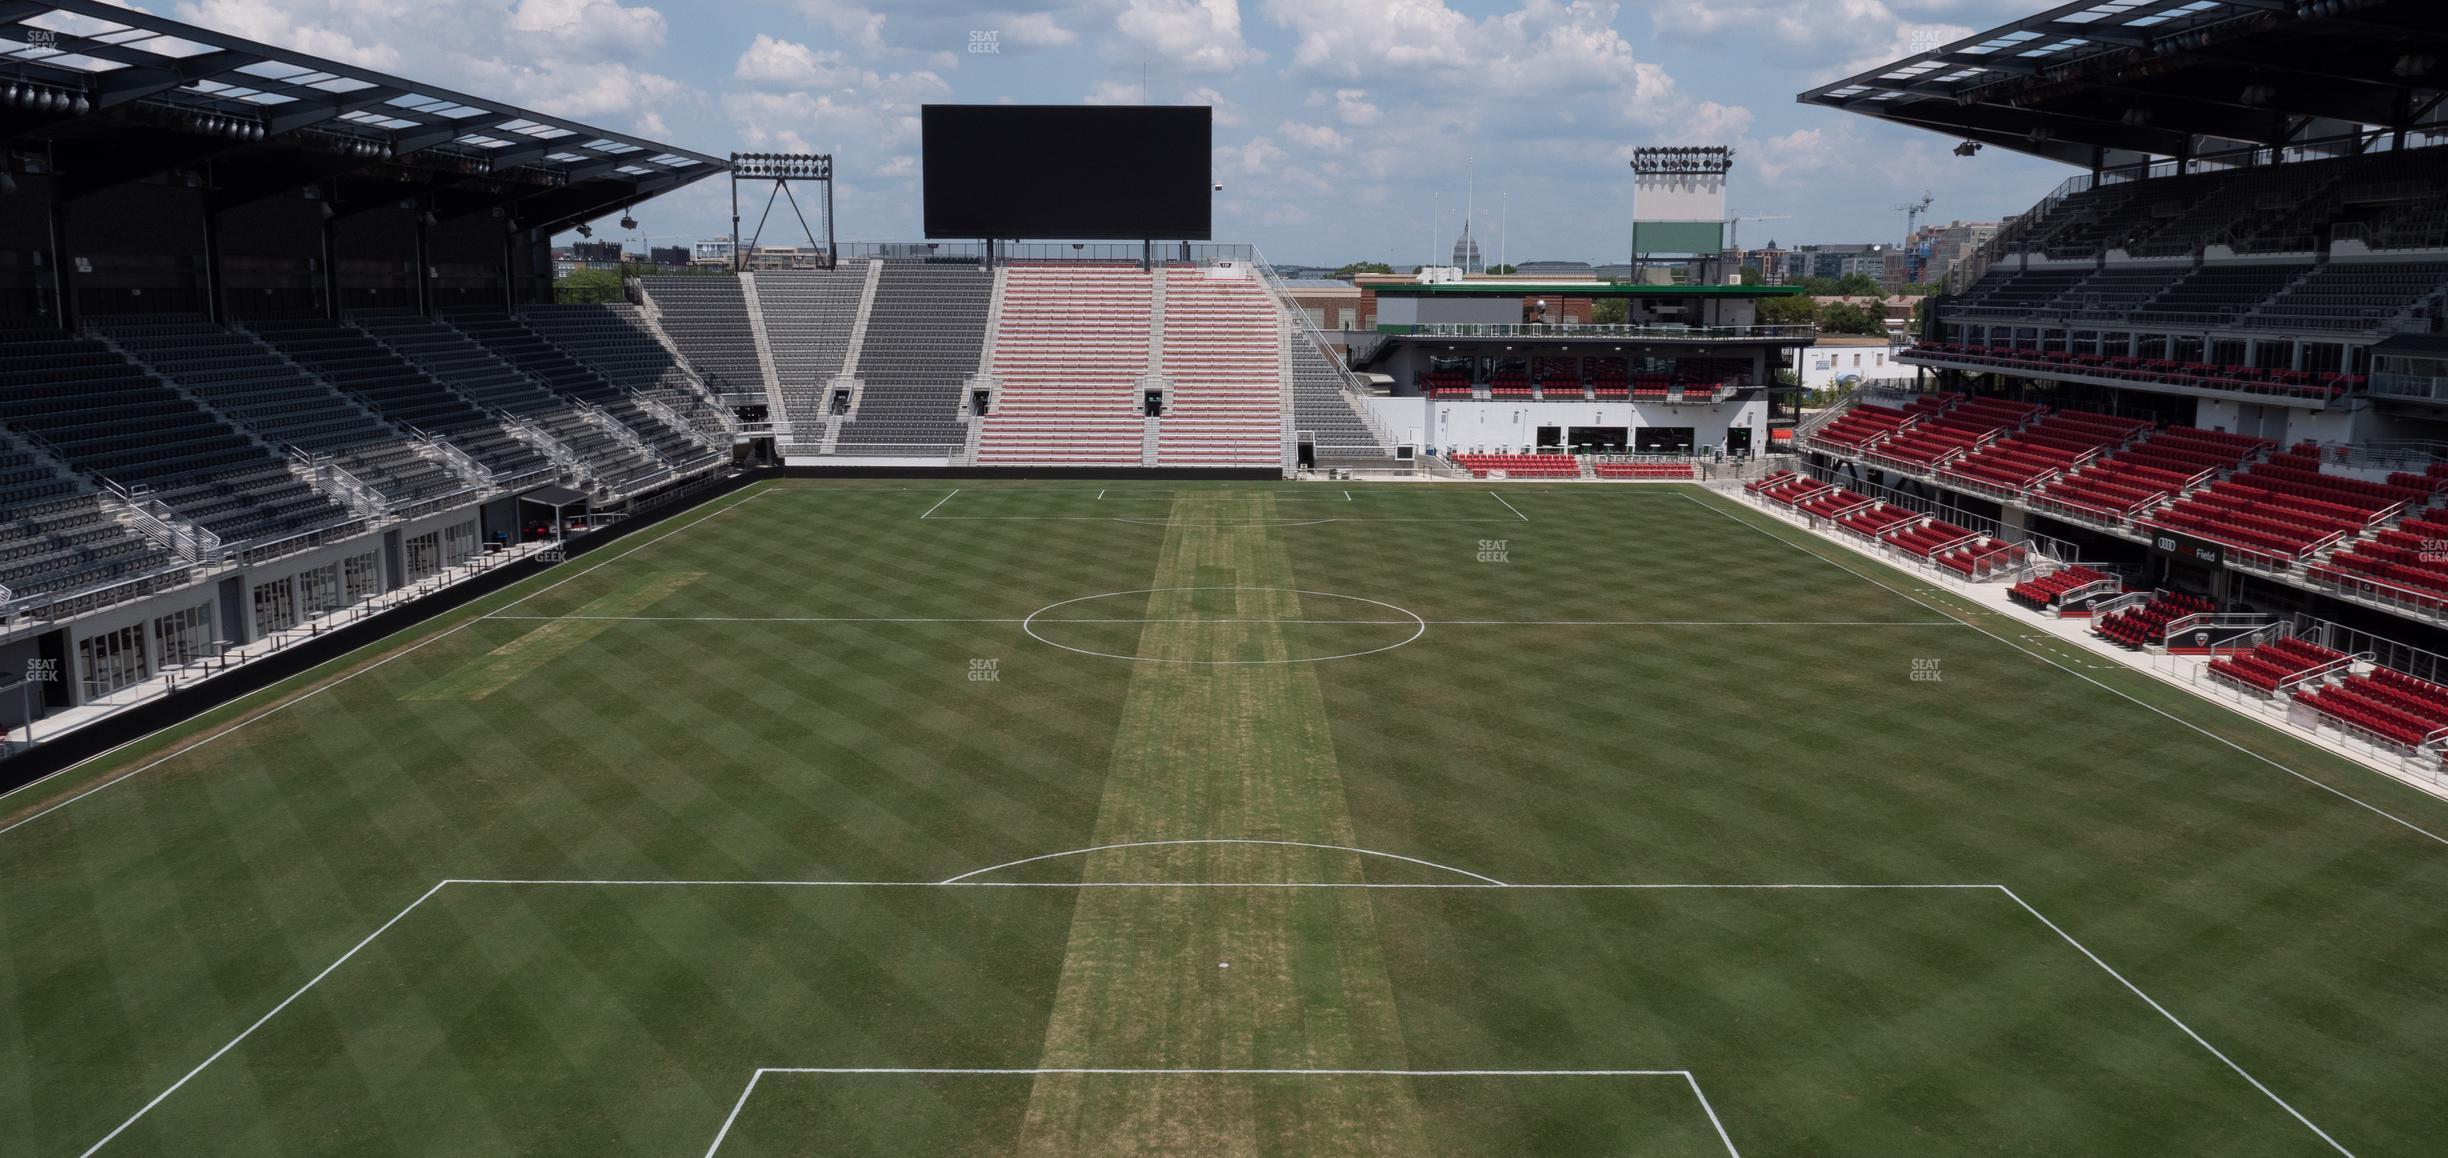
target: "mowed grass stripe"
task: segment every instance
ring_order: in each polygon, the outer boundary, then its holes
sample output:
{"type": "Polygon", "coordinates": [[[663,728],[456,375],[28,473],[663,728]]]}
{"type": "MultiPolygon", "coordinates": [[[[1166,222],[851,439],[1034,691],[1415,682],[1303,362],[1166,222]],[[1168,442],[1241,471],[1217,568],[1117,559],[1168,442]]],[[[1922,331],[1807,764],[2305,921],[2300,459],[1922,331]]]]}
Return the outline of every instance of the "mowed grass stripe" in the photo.
{"type": "MultiPolygon", "coordinates": [[[[1210,667],[1200,659],[1291,661],[1302,644],[1280,620],[1303,618],[1288,550],[1280,534],[1262,524],[1274,516],[1272,496],[1191,494],[1177,498],[1158,568],[1095,829],[1095,844],[1224,838],[1292,840],[1344,846],[1355,844],[1314,666],[1296,661],[1210,667]]],[[[1083,890],[1078,898],[1041,1066],[1404,1068],[1401,1026],[1366,890],[1083,890]]],[[[1092,1075],[1042,1074],[1034,1082],[1018,1150],[1033,1155],[1172,1153],[1421,1154],[1427,1136],[1407,1079],[1394,1076],[1299,1084],[1265,1099],[1248,1083],[1110,1083],[1092,1075]]],[[[1262,880],[1361,881],[1360,858],[1348,853],[1241,845],[1125,849],[1086,857],[1080,868],[1086,881],[1262,880]]]]}
{"type": "Polygon", "coordinates": [[[548,622],[488,652],[483,660],[452,672],[403,698],[414,700],[481,700],[556,660],[575,652],[606,630],[617,617],[640,614],[673,593],[705,576],[701,571],[644,574],[626,580],[613,592],[582,606],[578,615],[603,618],[572,618],[548,622]]]}

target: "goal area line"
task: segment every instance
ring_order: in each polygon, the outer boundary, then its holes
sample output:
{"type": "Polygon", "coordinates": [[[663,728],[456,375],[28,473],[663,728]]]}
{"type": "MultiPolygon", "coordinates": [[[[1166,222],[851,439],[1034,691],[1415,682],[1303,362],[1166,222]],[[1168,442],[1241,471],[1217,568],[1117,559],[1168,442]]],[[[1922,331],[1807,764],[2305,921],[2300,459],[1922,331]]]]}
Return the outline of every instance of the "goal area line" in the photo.
{"type": "Polygon", "coordinates": [[[1415,1079],[1470,1078],[1536,1079],[1545,1078],[1623,1079],[1646,1078],[1678,1078],[1687,1086],[1729,1158],[1740,1158],[1740,1153],[1693,1073],[1684,1069],[1391,1069],[1365,1068],[1096,1067],[831,1067],[775,1066],[755,1069],[706,1151],[705,1158],[715,1158],[766,1075],[797,1076],[1035,1077],[1039,1076],[1206,1077],[1399,1077],[1415,1079]]]}

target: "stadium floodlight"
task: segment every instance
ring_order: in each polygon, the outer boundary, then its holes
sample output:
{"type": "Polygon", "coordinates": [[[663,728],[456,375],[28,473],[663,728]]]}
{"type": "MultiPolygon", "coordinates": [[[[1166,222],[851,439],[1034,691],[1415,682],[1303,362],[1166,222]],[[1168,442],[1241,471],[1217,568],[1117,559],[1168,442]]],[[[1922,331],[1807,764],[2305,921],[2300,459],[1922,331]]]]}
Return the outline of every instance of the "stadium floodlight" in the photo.
{"type": "Polygon", "coordinates": [[[585,223],[581,223],[576,226],[575,230],[581,238],[591,238],[593,234],[593,230],[590,224],[585,223]]]}
{"type": "Polygon", "coordinates": [[[635,231],[638,227],[638,223],[634,217],[625,211],[619,222],[620,228],[625,231],[635,231]]]}
{"type": "Polygon", "coordinates": [[[1971,157],[1977,154],[1982,147],[1980,142],[1967,139],[1956,145],[1953,150],[1954,155],[1961,157],[1971,157]]]}

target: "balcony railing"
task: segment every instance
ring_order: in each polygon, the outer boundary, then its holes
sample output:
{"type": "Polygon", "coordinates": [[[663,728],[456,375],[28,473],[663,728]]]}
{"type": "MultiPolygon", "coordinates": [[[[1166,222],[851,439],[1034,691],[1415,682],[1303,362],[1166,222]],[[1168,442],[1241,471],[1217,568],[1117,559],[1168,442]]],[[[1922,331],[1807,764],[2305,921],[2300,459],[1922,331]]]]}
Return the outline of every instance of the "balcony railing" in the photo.
{"type": "Polygon", "coordinates": [[[1819,332],[1816,325],[1696,326],[1665,324],[1545,324],[1429,323],[1407,327],[1380,327],[1387,332],[1432,337],[1589,339],[1594,338],[1628,338],[1652,341],[1759,341],[1814,340],[1819,332]]]}

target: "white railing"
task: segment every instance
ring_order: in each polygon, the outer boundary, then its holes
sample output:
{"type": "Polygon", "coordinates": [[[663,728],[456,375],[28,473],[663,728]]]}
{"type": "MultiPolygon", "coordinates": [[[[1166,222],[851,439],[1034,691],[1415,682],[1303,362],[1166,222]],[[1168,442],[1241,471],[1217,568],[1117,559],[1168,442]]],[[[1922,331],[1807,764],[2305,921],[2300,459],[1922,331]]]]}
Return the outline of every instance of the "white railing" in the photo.
{"type": "Polygon", "coordinates": [[[588,421],[616,442],[650,462],[661,463],[662,458],[632,430],[605,411],[586,402],[574,402],[575,409],[588,421]]]}
{"type": "Polygon", "coordinates": [[[331,453],[315,453],[293,445],[288,447],[292,471],[316,489],[336,499],[366,520],[377,520],[388,514],[389,504],[378,491],[338,465],[331,453]]]}
{"type": "Polygon", "coordinates": [[[489,488],[498,484],[493,470],[448,440],[412,427],[407,427],[414,437],[413,448],[430,460],[438,462],[478,488],[489,488]]]}
{"type": "Polygon", "coordinates": [[[102,479],[103,485],[100,493],[106,504],[112,505],[127,524],[150,540],[192,563],[208,563],[219,560],[223,540],[219,535],[186,518],[152,495],[147,487],[126,488],[108,479],[102,479]]]}
{"type": "Polygon", "coordinates": [[[583,488],[591,488],[597,485],[594,472],[574,451],[537,425],[507,411],[498,411],[497,418],[504,432],[535,449],[575,484],[583,488]]]}
{"type": "Polygon", "coordinates": [[[1819,331],[1817,325],[1696,326],[1677,324],[1524,324],[1502,323],[1425,323],[1390,332],[1429,337],[1516,338],[1547,337],[1573,339],[1620,338],[1673,341],[1736,341],[1815,340],[1819,331]]]}
{"type": "MultiPolygon", "coordinates": [[[[1346,404],[1361,420],[1389,455],[1400,442],[1372,405],[1365,402],[1369,394],[1364,384],[1350,367],[1340,351],[1330,344],[1306,309],[1300,307],[1274,268],[1254,246],[1249,249],[1251,263],[1260,273],[1279,309],[1292,315],[1294,322],[1293,341],[1307,341],[1336,376],[1346,404]]],[[[1297,393],[1297,351],[1295,347],[1293,361],[1294,389],[1297,393]]]]}

